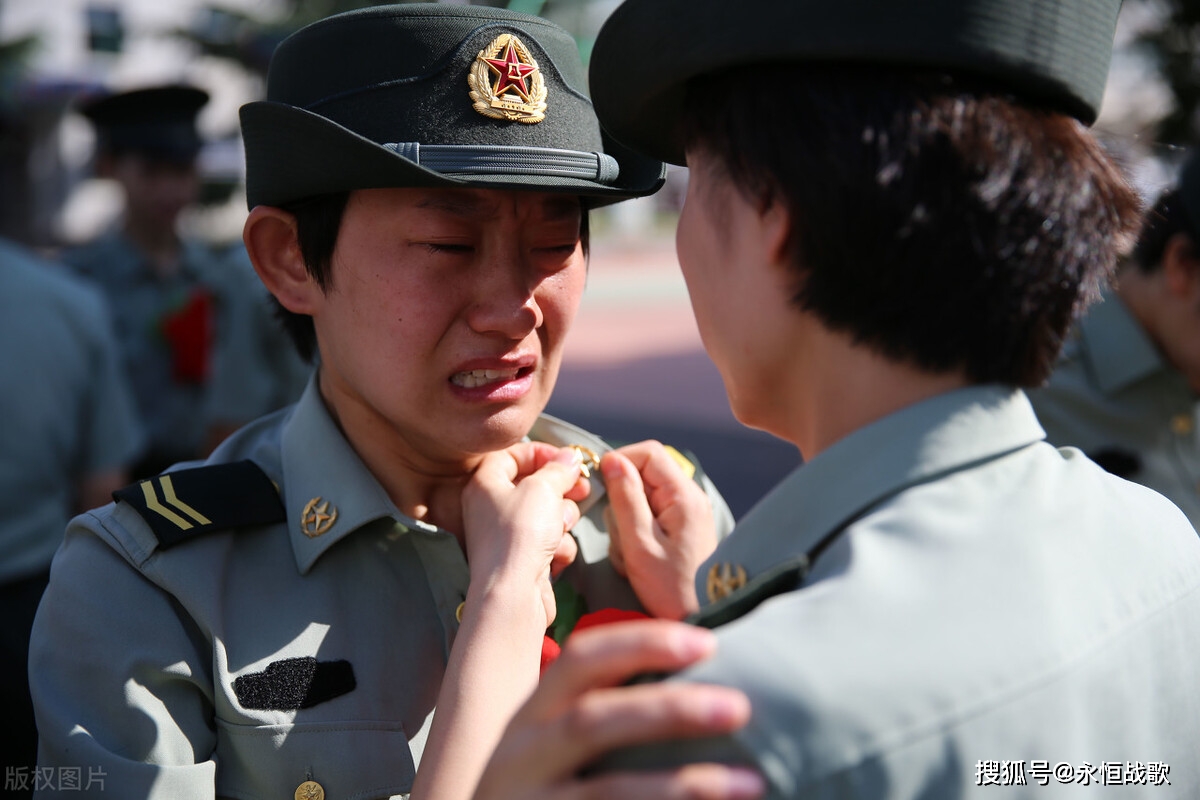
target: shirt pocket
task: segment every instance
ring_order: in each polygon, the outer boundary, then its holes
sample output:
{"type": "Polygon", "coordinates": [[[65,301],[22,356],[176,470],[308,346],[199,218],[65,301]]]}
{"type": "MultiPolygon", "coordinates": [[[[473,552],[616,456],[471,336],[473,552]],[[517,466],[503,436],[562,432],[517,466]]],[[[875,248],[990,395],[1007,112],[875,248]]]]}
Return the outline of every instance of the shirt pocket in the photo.
{"type": "Polygon", "coordinates": [[[372,721],[354,721],[252,726],[231,724],[218,719],[216,762],[216,795],[240,800],[271,800],[296,796],[297,789],[308,780],[319,784],[327,800],[372,800],[408,794],[416,772],[407,737],[400,723],[372,721]]]}

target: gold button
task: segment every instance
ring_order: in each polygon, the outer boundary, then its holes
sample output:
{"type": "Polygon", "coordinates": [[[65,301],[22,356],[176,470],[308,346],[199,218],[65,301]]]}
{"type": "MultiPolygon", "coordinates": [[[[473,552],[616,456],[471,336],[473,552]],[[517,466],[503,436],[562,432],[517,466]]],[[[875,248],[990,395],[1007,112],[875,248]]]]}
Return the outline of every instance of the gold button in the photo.
{"type": "Polygon", "coordinates": [[[329,531],[337,520],[338,512],[335,506],[318,496],[310,499],[303,509],[300,522],[302,531],[307,537],[314,538],[320,536],[329,531]]]}
{"type": "Polygon", "coordinates": [[[1194,427],[1194,421],[1191,414],[1183,413],[1174,416],[1171,421],[1171,428],[1174,433],[1179,436],[1186,436],[1192,434],[1194,427]]]}
{"type": "Polygon", "coordinates": [[[462,622],[465,604],[465,600],[464,602],[460,602],[457,607],[455,612],[456,620],[460,623],[462,622]]]}
{"type": "Polygon", "coordinates": [[[295,791],[294,796],[295,800],[324,800],[325,794],[323,787],[319,783],[309,780],[300,784],[295,791]]]}
{"type": "Polygon", "coordinates": [[[725,563],[712,565],[708,573],[706,583],[707,594],[710,602],[715,602],[731,594],[745,585],[747,578],[745,569],[740,565],[725,563]]]}

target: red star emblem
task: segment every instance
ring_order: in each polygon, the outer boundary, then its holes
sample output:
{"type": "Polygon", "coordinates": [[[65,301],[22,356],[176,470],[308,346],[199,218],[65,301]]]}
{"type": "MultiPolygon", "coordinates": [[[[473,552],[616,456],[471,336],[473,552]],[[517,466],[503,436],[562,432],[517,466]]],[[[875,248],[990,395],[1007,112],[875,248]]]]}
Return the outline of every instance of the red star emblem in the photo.
{"type": "Polygon", "coordinates": [[[537,69],[533,66],[522,62],[512,40],[506,44],[502,59],[484,59],[492,70],[500,76],[493,89],[494,93],[499,96],[504,94],[507,89],[512,88],[527,102],[531,100],[524,80],[537,69]]]}

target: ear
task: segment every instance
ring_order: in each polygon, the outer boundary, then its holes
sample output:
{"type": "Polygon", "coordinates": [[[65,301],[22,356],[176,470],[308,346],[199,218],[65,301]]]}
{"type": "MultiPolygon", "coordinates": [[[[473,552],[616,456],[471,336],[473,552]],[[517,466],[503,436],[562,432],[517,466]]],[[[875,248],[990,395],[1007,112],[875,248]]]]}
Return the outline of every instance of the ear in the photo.
{"type": "Polygon", "coordinates": [[[246,249],[256,271],[265,286],[284,308],[294,313],[311,315],[324,292],[307,270],[298,242],[296,221],[293,215],[278,208],[260,205],[252,209],[244,225],[243,238],[246,249]]]}
{"type": "Polygon", "coordinates": [[[791,250],[791,224],[790,213],[785,203],[775,197],[758,211],[764,251],[772,263],[790,271],[793,256],[791,250]]]}
{"type": "Polygon", "coordinates": [[[1197,249],[1196,242],[1187,233],[1179,232],[1169,238],[1164,247],[1162,259],[1162,268],[1167,288],[1172,295],[1185,299],[1200,298],[1200,253],[1197,249]]]}

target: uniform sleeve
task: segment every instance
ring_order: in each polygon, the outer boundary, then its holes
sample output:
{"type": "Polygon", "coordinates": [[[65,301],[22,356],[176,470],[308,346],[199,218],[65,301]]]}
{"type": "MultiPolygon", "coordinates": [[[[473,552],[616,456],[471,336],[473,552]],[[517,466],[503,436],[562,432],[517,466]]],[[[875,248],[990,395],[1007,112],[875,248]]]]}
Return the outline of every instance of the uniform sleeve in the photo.
{"type": "MultiPolygon", "coordinates": [[[[79,775],[78,789],[69,793],[73,797],[191,800],[214,797],[215,776],[211,665],[211,647],[171,597],[144,577],[95,533],[99,518],[90,513],[74,520],[54,561],[49,586],[43,598],[31,637],[30,680],[40,738],[38,763],[40,770],[79,775]]],[[[41,792],[38,797],[57,796],[52,792],[41,792]]]]}
{"type": "Polygon", "coordinates": [[[88,310],[89,321],[85,328],[92,339],[90,390],[84,404],[80,463],[82,474],[93,474],[127,466],[135,460],[146,444],[145,434],[139,421],[131,390],[127,382],[108,308],[99,293],[91,293],[93,304],[88,310]]]}

